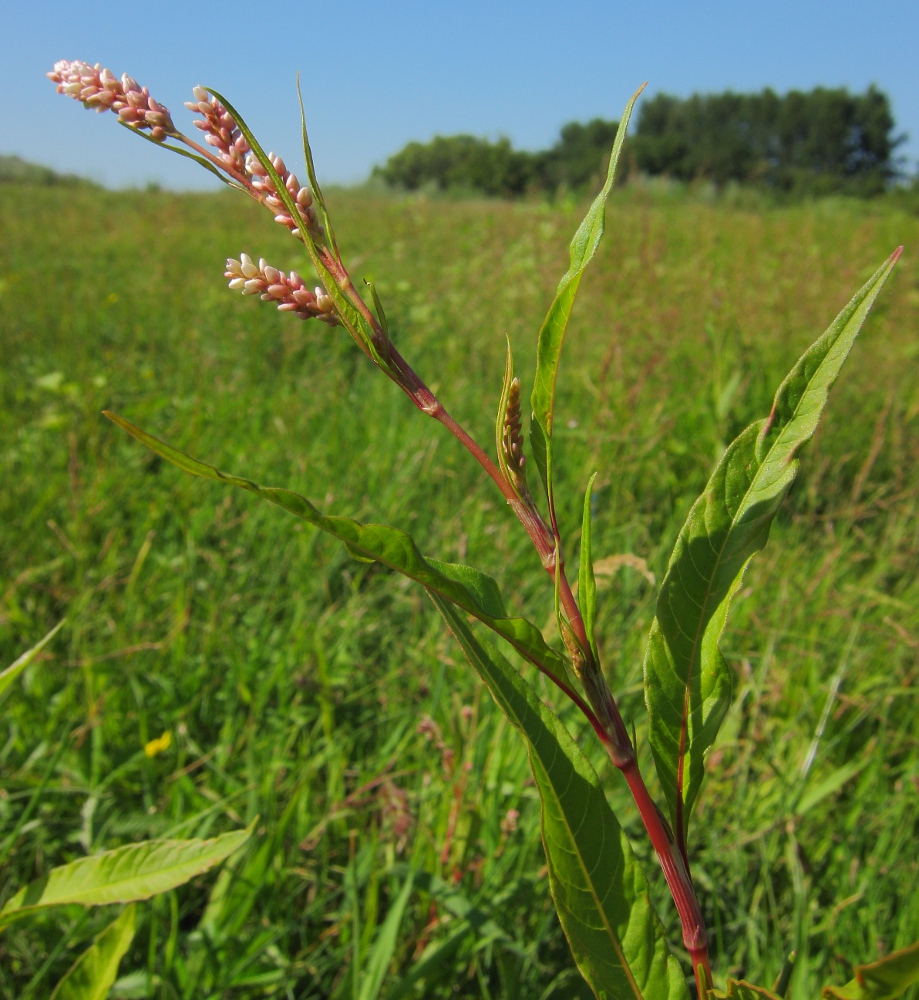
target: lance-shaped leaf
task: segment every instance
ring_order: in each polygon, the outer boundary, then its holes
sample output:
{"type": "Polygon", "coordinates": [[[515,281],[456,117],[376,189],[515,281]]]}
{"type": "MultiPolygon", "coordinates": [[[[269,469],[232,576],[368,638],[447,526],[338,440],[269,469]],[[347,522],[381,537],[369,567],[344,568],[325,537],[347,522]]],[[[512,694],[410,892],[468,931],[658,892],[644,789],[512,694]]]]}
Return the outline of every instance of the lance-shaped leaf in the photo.
{"type": "Polygon", "coordinates": [[[12,664],[0,673],[0,695],[16,679],[58,632],[64,624],[63,619],[35,645],[24,653],[12,664]]]}
{"type": "Polygon", "coordinates": [[[685,838],[689,817],[704,775],[704,754],[712,746],[730,700],[731,675],[718,646],[733,595],[739,587],[746,562],[766,543],[774,517],[797,473],[797,452],[813,434],[833,384],[874,301],[900,255],[897,250],[851,300],[828,329],[800,359],[778,389],[770,416],[748,427],[727,449],[702,495],[695,502],[680,533],[659,594],[644,663],[644,683],[650,723],[650,741],[656,767],[681,848],[685,851],[685,838]]]}
{"type": "Polygon", "coordinates": [[[309,141],[306,123],[306,117],[300,84],[300,75],[298,71],[296,83],[301,120],[301,132],[305,163],[310,186],[315,202],[318,207],[326,234],[335,255],[340,259],[337,244],[323,194],[319,185],[315,170],[311,147],[309,141]]]}
{"type": "Polygon", "coordinates": [[[183,884],[228,857],[248,840],[254,828],[254,822],[247,829],[204,840],[157,840],[129,845],[86,857],[52,870],[16,893],[0,911],[0,929],[35,910],[57,905],[74,904],[90,906],[132,902],[145,899],[183,884]]]}
{"type": "Polygon", "coordinates": [[[903,993],[909,986],[919,981],[919,941],[914,944],[895,952],[873,963],[856,966],[854,979],[842,987],[827,986],[822,989],[822,996],[827,1000],[892,1000],[903,993]]]}
{"type": "Polygon", "coordinates": [[[131,904],[104,930],[96,937],[92,945],[79,957],[71,968],[59,982],[49,1000],[105,1000],[115,980],[119,964],[130,945],[135,933],[135,904],[131,904]]]}
{"type": "Polygon", "coordinates": [[[505,715],[525,739],[542,806],[542,831],[551,889],[559,917],[582,975],[600,1000],[688,1000],[688,991],[680,967],[669,951],[661,925],[650,901],[646,878],[606,800],[595,771],[557,716],[542,702],[533,688],[490,644],[480,644],[459,612],[436,594],[430,596],[505,715]]]}
{"type": "Polygon", "coordinates": [[[290,490],[261,486],[249,480],[226,473],[194,459],[148,434],[118,415],[105,411],[105,415],[152,450],[181,469],[194,475],[242,488],[282,508],[344,542],[351,553],[359,558],[379,562],[414,580],[475,616],[507,641],[524,657],[564,687],[570,687],[571,683],[564,658],[548,645],[537,627],[523,617],[508,617],[495,579],[471,567],[440,562],[423,557],[409,534],[387,525],[363,524],[347,517],[322,515],[305,497],[290,490]]]}
{"type": "Polygon", "coordinates": [[[552,509],[552,432],[557,374],[566,330],[581,279],[601,240],[605,226],[605,206],[614,183],[617,165],[635,102],[643,89],[644,84],[632,97],[624,110],[613,145],[605,183],[577,230],[570,244],[570,266],[560,282],[555,297],[538,334],[536,371],[531,400],[533,415],[531,430],[532,451],[552,509]]]}

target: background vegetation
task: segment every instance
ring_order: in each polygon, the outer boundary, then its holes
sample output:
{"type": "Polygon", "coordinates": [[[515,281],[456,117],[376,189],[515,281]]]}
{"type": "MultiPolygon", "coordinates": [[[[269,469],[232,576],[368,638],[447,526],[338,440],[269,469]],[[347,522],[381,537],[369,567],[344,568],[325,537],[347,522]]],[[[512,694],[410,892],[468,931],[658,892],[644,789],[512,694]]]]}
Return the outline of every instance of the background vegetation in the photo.
{"type": "MultiPolygon", "coordinates": [[[[821,87],[808,92],[793,91],[781,96],[768,88],[757,94],[724,93],[678,98],[661,93],[641,103],[635,128],[624,150],[622,177],[636,171],[651,176],[665,175],[679,181],[710,181],[721,187],[730,182],[755,184],[781,194],[805,195],[843,193],[864,196],[882,194],[899,174],[895,151],[904,139],[896,134],[888,96],[872,86],[863,94],[821,87]]],[[[568,123],[551,149],[534,153],[513,150],[507,138],[493,143],[467,135],[435,138],[428,143],[411,142],[374,173],[390,185],[413,191],[426,185],[441,190],[471,190],[490,195],[515,196],[534,191],[582,190],[603,174],[618,123],[596,119],[586,124],[568,123]]]]}
{"type": "MultiPolygon", "coordinates": [[[[340,332],[305,324],[225,291],[222,260],[243,250],[283,267],[301,265],[296,244],[257,207],[234,197],[6,185],[0,191],[0,663],[8,663],[66,613],[68,625],[0,705],[0,894],[84,853],[154,835],[208,836],[262,817],[258,834],[231,867],[144,905],[116,996],[350,998],[354,967],[365,969],[374,937],[412,866],[419,872],[381,997],[586,998],[547,896],[535,796],[522,747],[474,679],[421,592],[252,497],[181,475],[100,417],[109,407],[198,456],[264,483],[295,487],[324,509],[406,527],[429,555],[479,564],[496,574],[515,609],[550,627],[551,594],[528,543],[461,449],[372,369],[340,332]]],[[[563,363],[558,429],[560,511],[572,548],[587,474],[599,468],[594,553],[605,562],[598,631],[613,690],[634,722],[649,777],[639,663],[653,611],[649,574],[660,577],[679,526],[726,441],[769,408],[778,379],[896,244],[908,249],[868,323],[766,549],[748,573],[727,640],[738,697],[712,756],[691,854],[714,943],[715,972],[770,981],[789,946],[801,951],[792,997],[811,1000],[826,977],[845,982],[852,964],[919,938],[919,714],[916,710],[919,532],[919,271],[914,253],[919,221],[890,203],[826,200],[775,209],[750,196],[713,203],[666,185],[634,183],[613,196],[608,236],[582,288],[563,363]]],[[[353,273],[375,279],[402,350],[483,443],[491,439],[507,330],[526,383],[536,330],[561,272],[582,205],[428,200],[339,191],[331,202],[353,273]]],[[[0,996],[40,997],[110,914],[62,911],[18,923],[0,938],[0,996]]],[[[627,791],[571,714],[627,828],[639,827],[627,791]]],[[[663,918],[679,940],[664,886],[648,866],[663,918]]]]}

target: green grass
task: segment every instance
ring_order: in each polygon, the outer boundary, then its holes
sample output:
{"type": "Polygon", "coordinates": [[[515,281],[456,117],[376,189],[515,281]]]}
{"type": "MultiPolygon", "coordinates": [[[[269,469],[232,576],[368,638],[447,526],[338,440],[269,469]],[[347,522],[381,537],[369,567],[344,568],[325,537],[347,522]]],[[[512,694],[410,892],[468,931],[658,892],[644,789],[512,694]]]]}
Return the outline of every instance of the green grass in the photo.
{"type": "MultiPolygon", "coordinates": [[[[55,863],[152,835],[206,836],[262,817],[259,836],[233,866],[141,907],[137,939],[122,965],[158,997],[346,997],[410,865],[420,873],[382,997],[585,998],[550,903],[538,833],[538,802],[521,744],[477,683],[419,588],[350,558],[340,545],[249,496],[189,477],[158,461],[99,415],[107,407],[196,456],[259,482],[298,489],[327,511],[395,524],[412,532],[426,554],[477,564],[499,578],[510,606],[545,625],[552,621],[552,592],[517,524],[459,447],[368,364],[341,332],[301,322],[224,289],[222,260],[243,250],[285,268],[300,264],[296,244],[257,207],[230,195],[185,195],[0,187],[0,666],[5,666],[66,613],[68,625],[1,703],[0,901],[55,863]],[[172,747],[149,759],[143,745],[168,730],[172,747]]],[[[715,973],[771,983],[789,947],[801,951],[792,997],[814,998],[824,978],[849,979],[851,965],[919,938],[919,713],[917,709],[919,510],[919,273],[915,257],[919,220],[889,204],[828,201],[784,207],[706,202],[663,190],[627,188],[614,194],[606,240],[583,285],[562,365],[558,426],[560,516],[573,553],[586,478],[599,468],[595,556],[633,555],[660,579],[681,522],[723,447],[746,423],[766,413],[781,376],[895,245],[908,249],[856,346],[767,549],[752,565],[728,628],[738,696],[710,762],[690,849],[714,945],[715,973]]],[[[524,383],[531,378],[536,330],[567,261],[566,247],[584,206],[413,200],[342,191],[330,198],[347,261],[377,284],[401,350],[479,441],[491,442],[508,331],[524,383]]],[[[0,995],[42,997],[110,914],[71,911],[21,922],[0,936],[0,995]]],[[[636,727],[647,776],[640,664],[654,593],[635,566],[619,565],[599,600],[600,645],[613,688],[636,727]]],[[[581,735],[628,830],[640,832],[627,792],[575,715],[562,715],[581,735]]],[[[680,934],[661,879],[648,861],[660,911],[676,943],[680,934]]]]}

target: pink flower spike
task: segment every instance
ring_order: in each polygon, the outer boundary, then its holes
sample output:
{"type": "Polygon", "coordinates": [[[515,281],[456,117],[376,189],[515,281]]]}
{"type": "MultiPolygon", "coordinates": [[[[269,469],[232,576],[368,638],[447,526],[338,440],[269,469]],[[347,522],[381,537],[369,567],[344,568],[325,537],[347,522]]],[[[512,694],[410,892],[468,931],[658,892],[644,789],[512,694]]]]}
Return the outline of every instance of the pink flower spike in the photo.
{"type": "Polygon", "coordinates": [[[294,271],[289,275],[268,264],[264,258],[260,258],[257,268],[249,255],[242,253],[239,260],[228,258],[225,276],[228,280],[230,289],[251,296],[258,295],[262,301],[274,302],[280,311],[293,313],[302,319],[317,318],[330,325],[337,325],[338,321],[331,300],[319,286],[315,294],[302,286],[302,279],[294,271]]]}
{"type": "Polygon", "coordinates": [[[118,114],[121,122],[139,130],[150,129],[152,138],[161,140],[167,136],[177,134],[168,109],[151,98],[146,88],[139,92],[137,82],[125,74],[119,79],[108,69],[98,64],[91,66],[85,62],[61,60],[55,64],[53,71],[47,75],[57,86],[58,92],[79,100],[88,108],[94,108],[100,113],[110,110],[118,114]],[[136,116],[121,114],[126,108],[132,108],[141,113],[136,116]]]}

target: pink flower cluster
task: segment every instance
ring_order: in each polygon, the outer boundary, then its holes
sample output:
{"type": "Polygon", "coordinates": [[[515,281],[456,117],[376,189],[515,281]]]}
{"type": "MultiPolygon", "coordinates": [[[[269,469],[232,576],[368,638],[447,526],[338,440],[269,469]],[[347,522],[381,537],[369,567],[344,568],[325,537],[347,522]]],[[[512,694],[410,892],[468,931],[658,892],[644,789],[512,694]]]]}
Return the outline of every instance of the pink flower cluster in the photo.
{"type": "Polygon", "coordinates": [[[185,107],[191,111],[202,115],[204,120],[195,120],[194,125],[205,134],[205,142],[215,150],[227,169],[241,175],[246,173],[245,158],[250,149],[248,142],[240,131],[234,118],[220,101],[210,95],[206,89],[200,85],[193,88],[194,102],[185,102],[185,107]]]}
{"type": "Polygon", "coordinates": [[[141,88],[134,79],[124,73],[119,80],[111,71],[97,63],[93,66],[81,61],[57,61],[48,77],[57,84],[57,91],[82,102],[85,107],[101,112],[112,110],[123,123],[139,130],[150,129],[151,138],[160,141],[176,133],[169,110],[151,97],[147,88],[141,88]]]}
{"type": "MultiPolygon", "coordinates": [[[[275,213],[275,220],[298,235],[298,225],[287,211],[270,177],[253,152],[233,116],[223,104],[203,87],[197,86],[192,90],[196,102],[186,102],[186,107],[193,112],[201,114],[202,118],[194,122],[195,126],[205,134],[205,141],[216,153],[225,169],[246,184],[256,198],[275,213]]],[[[304,223],[311,227],[317,225],[312,195],[308,188],[301,186],[296,176],[288,171],[282,158],[270,152],[269,158],[299,210],[304,223]]]]}
{"type": "Polygon", "coordinates": [[[268,173],[251,150],[235,119],[223,104],[201,87],[191,89],[196,100],[186,102],[185,107],[201,115],[194,125],[204,133],[204,141],[210,149],[202,147],[177,130],[167,107],[154,100],[147,89],[125,73],[119,80],[111,70],[84,62],[62,59],[47,76],[57,84],[57,91],[83,102],[84,107],[114,112],[123,123],[137,129],[150,129],[150,137],[159,141],[171,136],[186,144],[227,173],[274,213],[274,218],[298,237],[300,220],[317,233],[323,232],[317,222],[312,193],[308,187],[302,187],[295,174],[291,173],[280,156],[269,153],[269,158],[300,213],[300,219],[296,221],[287,210],[268,173]]]}
{"type": "Polygon", "coordinates": [[[228,259],[225,275],[229,280],[229,288],[239,290],[245,295],[259,295],[262,300],[276,303],[280,311],[291,312],[303,319],[317,318],[331,325],[338,324],[332,301],[321,286],[317,286],[314,291],[310,291],[296,272],[292,271],[288,274],[269,265],[261,258],[257,265],[244,252],[239,259],[228,259]]]}
{"type": "MultiPolygon", "coordinates": [[[[288,212],[277,192],[273,181],[255,155],[250,152],[246,159],[246,168],[251,180],[252,189],[263,203],[275,212],[275,221],[287,227],[296,236],[298,232],[298,225],[288,212]]],[[[288,170],[282,158],[270,152],[269,159],[296,205],[305,224],[310,227],[316,227],[316,215],[311,192],[307,187],[301,186],[297,177],[288,170]]]]}

